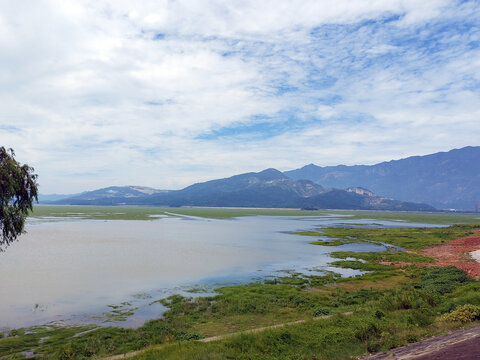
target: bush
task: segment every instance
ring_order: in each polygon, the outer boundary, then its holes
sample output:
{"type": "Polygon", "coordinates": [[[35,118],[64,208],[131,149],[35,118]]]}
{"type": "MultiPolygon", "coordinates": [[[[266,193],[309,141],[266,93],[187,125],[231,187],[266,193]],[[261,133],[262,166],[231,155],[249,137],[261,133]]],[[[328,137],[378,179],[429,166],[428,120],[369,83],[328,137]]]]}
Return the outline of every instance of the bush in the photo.
{"type": "Polygon", "coordinates": [[[330,310],[327,308],[318,308],[314,310],[313,315],[315,317],[323,316],[328,315],[330,314],[330,310]]]}
{"type": "Polygon", "coordinates": [[[421,286],[424,290],[442,295],[453,292],[457,286],[463,283],[470,281],[465,272],[453,266],[447,267],[437,267],[427,268],[422,278],[421,286]]]}
{"type": "Polygon", "coordinates": [[[456,309],[448,314],[443,315],[443,319],[448,321],[465,323],[474,321],[480,319],[480,306],[469,304],[465,304],[467,305],[460,306],[456,309]]]}
{"type": "Polygon", "coordinates": [[[436,304],[435,300],[430,294],[420,291],[413,289],[404,289],[385,293],[383,297],[380,302],[380,306],[385,310],[392,311],[401,310],[420,309],[434,307],[436,304]]]}
{"type": "Polygon", "coordinates": [[[432,313],[431,310],[424,308],[420,309],[415,309],[411,311],[407,318],[407,324],[411,326],[418,327],[418,326],[423,327],[430,325],[434,322],[435,318],[432,313]]]}
{"type": "Polygon", "coordinates": [[[359,324],[359,325],[355,331],[355,337],[359,340],[363,342],[364,342],[372,338],[375,338],[379,336],[381,332],[379,328],[377,326],[373,321],[368,321],[370,322],[366,322],[359,324]]]}

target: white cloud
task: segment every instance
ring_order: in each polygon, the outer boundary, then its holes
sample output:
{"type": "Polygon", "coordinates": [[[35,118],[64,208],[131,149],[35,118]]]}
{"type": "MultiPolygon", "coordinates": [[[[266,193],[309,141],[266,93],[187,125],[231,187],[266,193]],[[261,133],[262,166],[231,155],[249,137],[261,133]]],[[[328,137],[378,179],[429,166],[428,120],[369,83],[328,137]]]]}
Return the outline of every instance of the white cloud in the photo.
{"type": "Polygon", "coordinates": [[[166,188],[178,188],[196,181],[269,167],[288,169],[312,162],[323,164],[372,162],[475,144],[480,134],[477,126],[480,104],[478,90],[480,59],[478,48],[473,45],[480,40],[480,30],[475,25],[463,30],[456,26],[478,18],[478,4],[471,2],[460,5],[452,1],[270,1],[108,1],[38,1],[31,2],[2,2],[0,16],[0,144],[14,148],[19,159],[37,168],[43,193],[80,191],[108,185],[135,184],[166,188]],[[221,130],[267,122],[278,124],[278,133],[244,141],[249,135],[221,137],[221,130]],[[450,25],[435,34],[435,23],[450,25]],[[219,132],[219,138],[201,136],[219,132]]]}

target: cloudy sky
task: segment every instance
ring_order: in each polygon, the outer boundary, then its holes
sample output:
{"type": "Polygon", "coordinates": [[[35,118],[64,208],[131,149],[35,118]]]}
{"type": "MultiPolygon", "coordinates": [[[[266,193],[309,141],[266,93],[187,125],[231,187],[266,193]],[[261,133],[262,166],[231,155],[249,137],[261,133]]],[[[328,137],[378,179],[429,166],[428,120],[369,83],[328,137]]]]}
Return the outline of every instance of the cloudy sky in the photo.
{"type": "Polygon", "coordinates": [[[71,193],[113,185],[143,185],[166,189],[178,189],[195,182],[273,167],[286,171],[306,165],[366,164],[480,144],[480,1],[406,0],[312,0],[213,1],[207,0],[83,0],[0,0],[0,144],[15,149],[19,161],[35,167],[43,193],[71,193]]]}

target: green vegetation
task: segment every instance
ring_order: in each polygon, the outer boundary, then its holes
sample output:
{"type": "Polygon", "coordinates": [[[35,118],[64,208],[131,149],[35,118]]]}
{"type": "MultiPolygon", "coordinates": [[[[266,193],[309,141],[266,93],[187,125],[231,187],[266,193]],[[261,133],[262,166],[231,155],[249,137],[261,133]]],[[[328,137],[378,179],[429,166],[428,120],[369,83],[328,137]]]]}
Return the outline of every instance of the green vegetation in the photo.
{"type": "Polygon", "coordinates": [[[136,359],[248,359],[332,359],[349,358],[353,355],[360,355],[365,352],[364,339],[380,331],[377,327],[367,328],[358,325],[370,321],[372,317],[367,313],[351,316],[344,316],[338,315],[332,318],[324,320],[320,323],[311,321],[296,325],[292,325],[277,329],[268,330],[257,334],[245,334],[219,341],[206,343],[186,342],[150,350],[133,358],[136,359]]]}
{"type": "MultiPolygon", "coordinates": [[[[169,304],[171,309],[166,315],[165,321],[204,333],[219,334],[241,330],[239,319],[253,315],[264,320],[272,317],[278,320],[283,319],[279,309],[288,309],[297,313],[297,319],[311,311],[313,316],[337,314],[331,318],[291,325],[258,333],[244,334],[209,343],[182,343],[149,350],[134,359],[153,359],[157,358],[174,359],[220,359],[227,358],[254,359],[258,358],[271,359],[344,359],[374,351],[381,351],[419,340],[424,337],[444,332],[466,322],[478,319],[477,308],[480,304],[480,283],[467,278],[464,272],[454,267],[426,268],[415,265],[419,263],[431,263],[433,259],[417,254],[392,249],[384,252],[373,253],[335,252],[331,256],[349,260],[337,261],[334,265],[367,271],[364,275],[354,278],[331,277],[327,284],[318,277],[294,275],[295,285],[285,288],[285,281],[280,280],[281,285],[255,284],[233,287],[226,293],[219,289],[220,294],[211,298],[189,299],[177,297],[169,304]],[[379,262],[395,262],[413,265],[400,268],[384,265],[379,262]],[[353,311],[353,316],[341,316],[348,311],[353,311]]],[[[454,238],[468,235],[473,231],[473,226],[454,226],[449,228],[431,229],[335,229],[341,231],[355,230],[357,237],[369,242],[388,242],[388,233],[406,248],[420,248],[454,238]]],[[[337,234],[333,236],[344,236],[341,240],[349,242],[353,234],[337,234]]],[[[326,228],[321,230],[329,235],[333,235],[326,228]]],[[[319,236],[316,232],[309,236],[319,236]]]]}
{"type": "Polygon", "coordinates": [[[221,219],[225,219],[244,216],[293,216],[310,217],[339,216],[349,220],[356,219],[371,219],[395,221],[406,221],[419,223],[438,224],[478,224],[480,220],[480,214],[427,213],[423,212],[401,212],[379,211],[359,211],[325,210],[312,211],[292,209],[260,209],[238,208],[195,208],[181,207],[177,208],[128,206],[64,206],[42,205],[34,207],[33,217],[48,218],[71,218],[109,220],[150,220],[155,219],[159,216],[173,216],[177,215],[221,219]]]}
{"type": "Polygon", "coordinates": [[[111,309],[110,311],[103,314],[103,319],[107,321],[124,321],[130,316],[134,314],[137,309],[136,307],[132,307],[131,303],[127,302],[123,302],[119,305],[115,305],[111,304],[107,306],[111,309]]]}
{"type": "Polygon", "coordinates": [[[402,221],[418,223],[433,224],[480,224],[480,215],[472,213],[468,214],[456,213],[444,213],[414,212],[375,211],[345,211],[339,210],[334,212],[334,214],[341,215],[350,215],[349,220],[362,219],[368,219],[390,221],[402,221]]]}
{"type": "Polygon", "coordinates": [[[55,327],[49,326],[26,329],[20,329],[5,335],[0,341],[0,357],[7,359],[18,359],[22,351],[29,351],[38,354],[38,358],[55,359],[83,359],[115,353],[122,353],[139,349],[151,345],[174,341],[198,339],[199,335],[174,329],[163,322],[158,320],[151,320],[138,329],[126,329],[110,327],[96,328],[91,326],[77,327],[55,327]]]}
{"type": "Polygon", "coordinates": [[[328,359],[344,359],[371,351],[384,350],[419,340],[423,337],[439,333],[465,323],[466,319],[476,320],[476,312],[462,308],[465,303],[480,307],[480,284],[467,279],[463,272],[455,268],[406,268],[402,274],[397,268],[387,282],[366,277],[360,280],[347,279],[317,287],[311,288],[312,278],[304,278],[302,285],[266,284],[259,283],[220,288],[215,296],[203,298],[187,298],[175,295],[163,300],[170,308],[163,320],[154,320],[137,329],[99,328],[38,328],[26,331],[21,329],[0,340],[0,355],[12,360],[22,351],[32,351],[48,359],[79,359],[123,353],[155,345],[164,344],[136,356],[135,359],[165,359],[231,358],[254,359],[258,358],[275,359],[307,358],[328,359]],[[207,343],[187,341],[209,336],[229,333],[271,325],[295,321],[300,319],[308,321],[258,333],[244,334],[207,343]],[[317,320],[313,318],[333,313],[331,318],[317,320]],[[351,311],[353,315],[349,316],[341,315],[351,311]],[[449,313],[458,315],[444,316],[449,313]]]}
{"type": "Polygon", "coordinates": [[[227,219],[244,216],[254,216],[258,215],[269,216],[326,216],[331,212],[319,211],[309,211],[277,209],[253,209],[223,208],[181,208],[126,206],[67,206],[41,205],[35,206],[32,216],[34,217],[50,219],[59,218],[72,218],[98,220],[153,220],[163,216],[167,217],[184,216],[190,216],[217,219],[227,219]]]}
{"type": "MultiPolygon", "coordinates": [[[[287,278],[277,279],[279,284],[269,284],[255,283],[225,287],[217,289],[218,295],[198,298],[186,298],[178,295],[174,295],[161,301],[171,309],[164,314],[164,321],[175,328],[200,333],[205,336],[212,336],[220,334],[242,331],[260,326],[266,326],[303,319],[309,319],[314,316],[325,315],[322,311],[328,309],[327,313],[339,313],[331,304],[332,298],[325,294],[305,291],[305,284],[310,283],[308,278],[302,279],[294,275],[287,278]],[[282,280],[291,280],[292,277],[298,285],[291,285],[281,284],[282,280]]],[[[345,311],[351,309],[346,306],[345,311]]]]}
{"type": "MultiPolygon", "coordinates": [[[[351,290],[352,280],[346,280],[333,286],[326,286],[316,289],[294,289],[303,301],[297,308],[298,312],[317,306],[318,314],[335,314],[334,316],[316,321],[312,320],[256,333],[242,334],[208,343],[184,342],[151,349],[134,357],[134,359],[229,359],[347,359],[373,351],[382,351],[420,340],[424,337],[444,332],[478,318],[477,311],[480,304],[479,283],[467,279],[462,271],[455,268],[406,268],[404,281],[392,282],[389,288],[383,289],[383,282],[370,282],[366,277],[356,290],[351,290]],[[457,305],[457,301],[463,301],[468,296],[470,301],[468,306],[457,305]],[[350,316],[341,315],[350,309],[354,314],[350,316]],[[369,283],[369,288],[362,287],[369,283]]],[[[187,317],[189,322],[182,322],[185,327],[199,328],[203,324],[209,324],[210,329],[215,320],[197,316],[196,311],[179,314],[178,309],[183,309],[202,304],[206,307],[203,313],[208,313],[208,304],[204,304],[201,299],[191,300],[177,297],[167,318],[171,322],[187,317]]],[[[274,306],[258,309],[241,307],[232,312],[263,315],[267,312],[273,314],[277,311],[274,306]]],[[[221,295],[212,302],[223,307],[225,299],[221,295]]],[[[234,299],[241,295],[238,290],[247,290],[240,287],[230,294],[234,299]]],[[[217,334],[225,333],[224,328],[219,328],[217,334]]],[[[288,301],[290,307],[295,303],[292,299],[288,301]]],[[[271,289],[266,287],[265,292],[269,294],[271,289]]]]}
{"type": "Polygon", "coordinates": [[[443,316],[443,319],[447,321],[456,322],[466,323],[474,321],[480,319],[480,306],[469,304],[460,306],[451,312],[443,316]]]}
{"type": "Polygon", "coordinates": [[[0,146],[0,251],[14,241],[24,230],[25,219],[33,207],[33,202],[38,199],[38,184],[36,183],[37,175],[33,173],[34,169],[26,164],[23,165],[15,160],[15,154],[13,150],[0,146]]]}
{"type": "Polygon", "coordinates": [[[436,245],[451,240],[472,235],[474,229],[478,228],[478,225],[455,225],[445,228],[372,228],[350,227],[332,227],[322,228],[321,232],[317,231],[297,232],[297,234],[309,236],[316,236],[326,238],[312,243],[318,245],[331,246],[333,244],[339,245],[351,243],[360,243],[364,242],[371,243],[384,243],[400,247],[404,249],[413,250],[423,249],[429,246],[436,245]]]}
{"type": "Polygon", "coordinates": [[[35,208],[31,216],[45,220],[75,219],[104,220],[152,220],[159,218],[155,216],[169,216],[164,212],[168,210],[163,208],[147,207],[107,206],[59,206],[42,205],[33,207],[35,208]]]}
{"type": "MultiPolygon", "coordinates": [[[[470,235],[474,226],[464,225],[445,228],[394,228],[390,229],[340,228],[323,228],[318,232],[302,233],[314,237],[320,236],[341,243],[364,241],[370,243],[387,242],[409,250],[408,252],[390,248],[382,252],[333,252],[335,266],[362,270],[363,274],[353,278],[342,278],[333,273],[316,276],[291,272],[284,276],[255,283],[217,288],[215,295],[204,297],[185,297],[178,295],[156,300],[169,307],[163,319],[150,321],[138,329],[79,327],[40,327],[12,331],[0,338],[0,357],[7,359],[21,358],[21,351],[31,351],[44,359],[84,359],[124,353],[140,349],[147,349],[132,359],[346,359],[374,351],[384,351],[479,320],[480,298],[480,282],[469,279],[462,271],[454,267],[422,267],[423,263],[432,263],[433,259],[411,251],[454,238],[470,235]],[[240,332],[284,323],[293,323],[286,326],[248,333],[240,332]],[[199,342],[194,340],[226,334],[235,335],[210,342],[199,342]],[[387,266],[391,262],[405,265],[401,267],[387,266]]],[[[113,318],[128,315],[128,303],[111,307],[113,318]]],[[[146,207],[143,213],[149,215],[146,207]]]]}
{"type": "Polygon", "coordinates": [[[331,264],[338,267],[356,269],[368,272],[355,280],[362,279],[368,277],[377,277],[397,274],[397,270],[389,264],[391,263],[403,263],[408,264],[427,263],[431,263],[435,260],[429,257],[411,253],[387,251],[381,252],[364,252],[364,253],[344,251],[331,253],[332,257],[345,260],[332,262],[331,264]]]}

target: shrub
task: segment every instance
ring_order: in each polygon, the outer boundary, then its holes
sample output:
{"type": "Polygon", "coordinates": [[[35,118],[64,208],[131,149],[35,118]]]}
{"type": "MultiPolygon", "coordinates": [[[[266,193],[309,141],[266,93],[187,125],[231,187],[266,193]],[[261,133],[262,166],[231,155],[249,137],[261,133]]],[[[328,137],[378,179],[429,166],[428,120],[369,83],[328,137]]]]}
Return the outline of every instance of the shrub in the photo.
{"type": "Polygon", "coordinates": [[[380,330],[374,322],[370,321],[368,322],[360,323],[355,331],[355,336],[358,340],[362,341],[366,341],[372,338],[375,338],[379,336],[381,332],[380,330]]]}
{"type": "Polygon", "coordinates": [[[419,341],[420,340],[416,334],[407,334],[406,337],[407,342],[410,343],[414,343],[419,341]]]}
{"type": "Polygon", "coordinates": [[[447,267],[434,267],[425,269],[425,272],[423,276],[421,285],[424,290],[442,295],[444,294],[453,292],[457,286],[463,283],[470,281],[465,272],[453,266],[447,267]]]}
{"type": "Polygon", "coordinates": [[[378,352],[381,348],[381,341],[377,341],[379,340],[375,341],[369,341],[367,344],[367,351],[370,353],[378,352]]]}
{"type": "Polygon", "coordinates": [[[396,290],[391,292],[387,292],[381,300],[380,305],[383,309],[390,311],[401,310],[407,310],[414,309],[427,308],[435,306],[435,300],[429,294],[422,291],[414,290],[410,290],[405,289],[401,290],[396,290]]]}
{"type": "Polygon", "coordinates": [[[415,309],[411,311],[407,318],[407,323],[411,326],[418,327],[416,326],[424,327],[430,325],[434,322],[434,318],[435,319],[431,310],[424,308],[420,309],[415,309]]]}
{"type": "Polygon", "coordinates": [[[448,321],[465,323],[480,319],[480,306],[469,304],[457,307],[458,308],[453,311],[447,314],[443,315],[443,319],[448,321]]]}
{"type": "Polygon", "coordinates": [[[313,313],[313,316],[316,317],[328,315],[330,314],[330,310],[327,308],[316,308],[313,313]]]}

